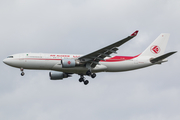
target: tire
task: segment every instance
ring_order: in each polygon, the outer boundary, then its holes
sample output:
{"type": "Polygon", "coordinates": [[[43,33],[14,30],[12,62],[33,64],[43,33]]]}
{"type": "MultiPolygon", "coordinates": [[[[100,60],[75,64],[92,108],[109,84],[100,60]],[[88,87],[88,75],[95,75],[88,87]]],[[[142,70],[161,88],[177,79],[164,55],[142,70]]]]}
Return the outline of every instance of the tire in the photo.
{"type": "Polygon", "coordinates": [[[97,77],[96,76],[96,74],[94,73],[90,76],[93,78],[97,77]]]}
{"type": "Polygon", "coordinates": [[[86,75],[90,76],[91,75],[91,71],[89,69],[86,73],[86,75]]]}
{"type": "Polygon", "coordinates": [[[79,82],[83,82],[84,80],[85,79],[81,78],[80,77],[79,82]]]}
{"type": "Polygon", "coordinates": [[[21,76],[24,76],[25,73],[23,72],[22,71],[21,76]]]}
{"type": "Polygon", "coordinates": [[[85,82],[84,80],[84,85],[86,85],[90,82],[87,80],[85,82]]]}

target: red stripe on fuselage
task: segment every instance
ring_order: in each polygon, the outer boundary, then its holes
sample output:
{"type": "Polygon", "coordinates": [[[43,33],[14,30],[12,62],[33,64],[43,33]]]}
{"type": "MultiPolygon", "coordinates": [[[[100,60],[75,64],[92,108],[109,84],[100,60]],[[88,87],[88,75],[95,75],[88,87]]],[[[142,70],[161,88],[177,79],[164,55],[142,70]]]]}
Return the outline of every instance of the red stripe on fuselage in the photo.
{"type": "Polygon", "coordinates": [[[111,58],[104,60],[106,61],[101,60],[101,62],[118,62],[122,61],[129,60],[133,59],[139,56],[139,55],[135,56],[115,56],[111,58]]]}
{"type": "MultiPolygon", "coordinates": [[[[135,56],[115,56],[111,58],[107,59],[104,60],[106,61],[101,60],[100,62],[117,62],[129,60],[133,59],[139,56],[139,55],[135,56]]],[[[50,58],[52,59],[48,58],[21,58],[18,60],[58,60],[59,61],[63,59],[54,59],[50,58]]]]}
{"type": "Polygon", "coordinates": [[[52,59],[40,58],[21,58],[18,60],[63,60],[61,59],[52,59]]]}

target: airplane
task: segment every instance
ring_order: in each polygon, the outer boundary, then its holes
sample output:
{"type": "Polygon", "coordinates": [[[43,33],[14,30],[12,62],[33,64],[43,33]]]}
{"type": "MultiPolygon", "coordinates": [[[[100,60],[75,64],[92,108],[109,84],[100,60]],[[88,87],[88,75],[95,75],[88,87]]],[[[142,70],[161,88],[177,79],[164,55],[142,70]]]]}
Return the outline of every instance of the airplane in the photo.
{"type": "Polygon", "coordinates": [[[170,34],[166,33],[163,33],[158,36],[141,54],[134,56],[111,56],[113,57],[109,56],[114,53],[117,53],[118,47],[122,45],[127,42],[133,38],[138,34],[138,30],[137,30],[129,36],[112,44],[100,49],[88,54],[84,55],[62,54],[56,54],[34,53],[24,53],[11,55],[4,59],[3,62],[8,65],[13,67],[20,68],[21,74],[23,77],[24,75],[24,69],[46,70],[50,70],[49,75],[51,80],[61,80],[72,76],[72,74],[77,74],[80,76],[79,81],[84,83],[84,85],[86,85],[90,82],[83,76],[89,76],[93,78],[97,77],[96,76],[96,73],[103,72],[117,72],[128,71],[142,68],[154,65],[169,61],[166,58],[172,55],[178,51],[171,52],[164,54],[164,53],[170,34]]]}

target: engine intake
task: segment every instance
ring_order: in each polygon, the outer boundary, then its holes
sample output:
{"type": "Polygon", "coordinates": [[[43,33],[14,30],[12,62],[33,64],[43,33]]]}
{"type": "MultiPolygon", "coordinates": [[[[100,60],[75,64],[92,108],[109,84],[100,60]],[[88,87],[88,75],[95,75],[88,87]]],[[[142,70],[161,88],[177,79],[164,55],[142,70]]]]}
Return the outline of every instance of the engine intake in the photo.
{"type": "Polygon", "coordinates": [[[49,72],[50,79],[53,80],[63,80],[61,79],[70,77],[72,76],[66,73],[60,72],[49,72]]]}

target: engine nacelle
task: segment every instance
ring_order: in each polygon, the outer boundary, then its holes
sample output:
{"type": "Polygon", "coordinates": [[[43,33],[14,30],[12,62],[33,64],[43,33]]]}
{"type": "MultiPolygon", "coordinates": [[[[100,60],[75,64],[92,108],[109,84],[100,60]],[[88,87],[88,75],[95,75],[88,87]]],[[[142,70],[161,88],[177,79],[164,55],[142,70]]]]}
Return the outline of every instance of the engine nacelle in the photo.
{"type": "Polygon", "coordinates": [[[64,78],[70,77],[71,75],[61,72],[49,72],[50,79],[53,80],[62,80],[64,78]]]}
{"type": "Polygon", "coordinates": [[[62,59],[61,62],[63,68],[71,68],[76,66],[79,65],[79,61],[74,59],[62,59]]]}

